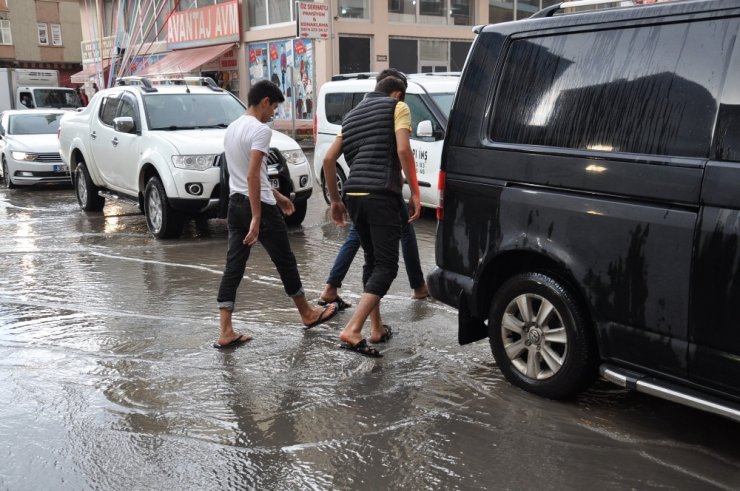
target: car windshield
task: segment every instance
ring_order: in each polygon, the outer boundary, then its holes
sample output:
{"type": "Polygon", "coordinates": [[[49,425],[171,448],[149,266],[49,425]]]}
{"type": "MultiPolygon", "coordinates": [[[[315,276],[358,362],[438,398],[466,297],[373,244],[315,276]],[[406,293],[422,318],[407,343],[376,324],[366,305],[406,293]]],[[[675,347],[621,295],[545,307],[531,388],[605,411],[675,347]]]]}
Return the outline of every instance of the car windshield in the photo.
{"type": "Polygon", "coordinates": [[[245,109],[243,105],[232,95],[224,92],[211,94],[197,93],[165,94],[148,94],[143,97],[146,110],[148,125],[150,130],[169,130],[207,128],[223,128],[243,114],[245,109]]]}
{"type": "Polygon", "coordinates": [[[28,114],[10,115],[8,125],[8,134],[15,135],[50,134],[55,134],[59,126],[59,122],[62,116],[61,113],[42,113],[38,114],[28,114]]]}
{"type": "Polygon", "coordinates": [[[454,97],[454,93],[431,93],[430,95],[433,100],[446,117],[450,118],[449,117],[454,97]]]}
{"type": "Polygon", "coordinates": [[[77,108],[82,106],[82,105],[76,92],[70,89],[34,89],[34,95],[36,103],[36,107],[72,108],[77,108]]]}

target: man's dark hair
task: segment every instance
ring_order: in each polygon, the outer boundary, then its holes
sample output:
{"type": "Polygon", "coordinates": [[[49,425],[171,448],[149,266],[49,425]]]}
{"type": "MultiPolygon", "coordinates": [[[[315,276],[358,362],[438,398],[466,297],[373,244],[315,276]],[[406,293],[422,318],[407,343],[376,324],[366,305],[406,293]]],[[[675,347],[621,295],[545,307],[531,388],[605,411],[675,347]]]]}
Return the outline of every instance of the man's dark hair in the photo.
{"type": "Polygon", "coordinates": [[[271,81],[265,80],[261,80],[253,85],[249,90],[247,98],[248,106],[253,106],[257,105],[266,97],[268,97],[271,103],[282,103],[285,99],[279,87],[271,81]]]}
{"type": "Polygon", "coordinates": [[[382,92],[389,96],[392,92],[399,91],[402,93],[402,101],[406,91],[406,86],[402,80],[398,78],[392,76],[388,76],[376,83],[375,91],[382,92]]]}
{"type": "Polygon", "coordinates": [[[400,79],[404,84],[405,88],[408,88],[408,84],[406,75],[402,72],[394,68],[383,69],[376,77],[376,82],[379,82],[384,79],[388,77],[394,77],[400,79]]]}

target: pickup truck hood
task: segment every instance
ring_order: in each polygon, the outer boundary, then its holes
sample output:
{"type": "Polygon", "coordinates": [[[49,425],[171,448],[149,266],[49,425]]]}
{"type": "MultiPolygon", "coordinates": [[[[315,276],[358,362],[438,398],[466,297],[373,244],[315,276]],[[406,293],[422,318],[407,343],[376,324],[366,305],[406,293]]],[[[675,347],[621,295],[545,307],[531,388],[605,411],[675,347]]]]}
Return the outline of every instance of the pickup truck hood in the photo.
{"type": "Polygon", "coordinates": [[[12,151],[17,151],[37,153],[59,153],[59,147],[58,139],[56,134],[33,134],[31,135],[6,135],[6,141],[7,147],[12,151]]]}
{"type": "MultiPolygon", "coordinates": [[[[221,154],[224,150],[224,141],[225,129],[208,129],[205,130],[156,131],[157,135],[174,146],[179,154],[184,155],[207,154],[221,154]]],[[[288,136],[273,130],[270,146],[282,151],[299,149],[297,142],[288,136]]]]}

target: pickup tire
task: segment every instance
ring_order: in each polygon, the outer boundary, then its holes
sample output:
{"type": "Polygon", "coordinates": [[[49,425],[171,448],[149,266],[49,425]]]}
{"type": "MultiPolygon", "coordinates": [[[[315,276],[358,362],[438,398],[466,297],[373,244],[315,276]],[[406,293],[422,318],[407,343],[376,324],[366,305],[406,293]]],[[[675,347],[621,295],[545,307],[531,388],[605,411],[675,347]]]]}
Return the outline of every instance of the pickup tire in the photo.
{"type": "Polygon", "coordinates": [[[2,161],[2,165],[3,181],[5,189],[14,189],[17,187],[12,181],[9,170],[7,164],[5,156],[3,154],[2,161]]]}
{"type": "Polygon", "coordinates": [[[305,218],[307,209],[308,200],[304,200],[299,202],[294,202],[295,209],[293,214],[285,217],[286,224],[296,226],[301,224],[305,218]]]}
{"type": "Polygon", "coordinates": [[[144,196],[144,212],[149,230],[157,239],[174,238],[179,237],[182,231],[184,222],[184,215],[171,207],[169,204],[164,187],[158,177],[152,177],[146,184],[144,196]]]}
{"type": "Polygon", "coordinates": [[[105,204],[105,199],[98,194],[99,189],[92,181],[84,162],[80,162],[75,171],[74,188],[78,203],[82,210],[87,211],[101,211],[105,204]]]}
{"type": "MultiPolygon", "coordinates": [[[[336,170],[337,184],[340,198],[344,197],[343,196],[343,192],[344,182],[346,181],[346,177],[341,167],[337,163],[336,170]]],[[[321,175],[321,179],[322,193],[326,203],[330,205],[330,199],[327,185],[326,184],[325,176],[322,169],[321,175]]]]}
{"type": "Polygon", "coordinates": [[[489,336],[493,354],[500,369],[509,382],[532,393],[553,399],[562,399],[574,396],[593,382],[597,375],[598,354],[592,328],[587,316],[574,294],[566,284],[546,274],[532,272],[517,275],[506,281],[495,294],[489,316],[489,336]]]}

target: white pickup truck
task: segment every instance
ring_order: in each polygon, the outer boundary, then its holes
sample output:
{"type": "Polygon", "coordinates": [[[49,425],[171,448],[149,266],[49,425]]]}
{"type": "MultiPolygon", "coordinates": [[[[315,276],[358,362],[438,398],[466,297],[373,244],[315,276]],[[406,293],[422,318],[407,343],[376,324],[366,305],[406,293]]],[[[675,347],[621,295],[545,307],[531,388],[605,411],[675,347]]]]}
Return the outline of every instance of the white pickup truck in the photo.
{"type": "MultiPolygon", "coordinates": [[[[137,204],[145,215],[150,232],[157,238],[172,238],[180,235],[185,218],[191,216],[224,216],[228,197],[228,180],[224,174],[223,142],[226,126],[245,112],[245,107],[236,97],[214,85],[197,86],[175,85],[154,87],[146,79],[122,80],[123,85],[102,90],[96,94],[84,110],[68,113],[60,120],[59,143],[62,161],[69,166],[80,207],[86,211],[101,211],[107,199],[123,199],[137,204]]],[[[312,185],[310,166],[298,144],[288,136],[274,131],[268,158],[268,171],[274,187],[294,201],[296,212],[285,220],[290,224],[300,224],[304,219],[312,185]]]]}

